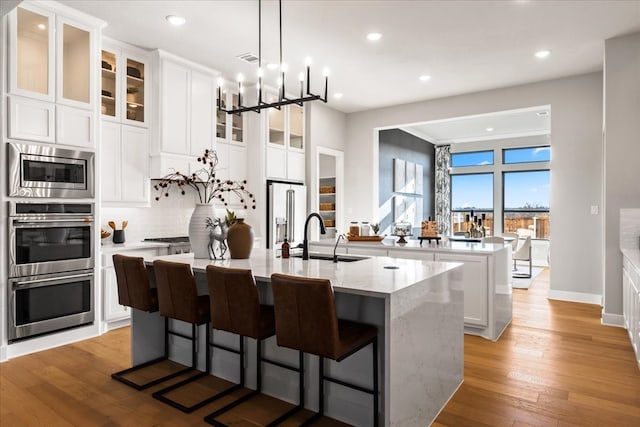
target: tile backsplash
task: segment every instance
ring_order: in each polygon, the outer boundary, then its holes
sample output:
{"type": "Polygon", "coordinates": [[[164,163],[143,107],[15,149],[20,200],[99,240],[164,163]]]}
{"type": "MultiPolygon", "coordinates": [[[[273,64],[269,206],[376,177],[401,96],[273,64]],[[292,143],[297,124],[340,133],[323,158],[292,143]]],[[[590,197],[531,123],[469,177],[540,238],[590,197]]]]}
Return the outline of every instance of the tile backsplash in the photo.
{"type": "Polygon", "coordinates": [[[640,209],[620,209],[620,247],[624,249],[639,249],[640,245],[640,209]]]}

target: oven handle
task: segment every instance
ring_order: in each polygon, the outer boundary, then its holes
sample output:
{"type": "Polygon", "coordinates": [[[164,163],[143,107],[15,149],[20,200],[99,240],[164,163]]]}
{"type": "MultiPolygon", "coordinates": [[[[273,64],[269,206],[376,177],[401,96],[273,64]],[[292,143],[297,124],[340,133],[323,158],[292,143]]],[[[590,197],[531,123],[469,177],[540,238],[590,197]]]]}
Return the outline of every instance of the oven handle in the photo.
{"type": "Polygon", "coordinates": [[[90,223],[94,223],[94,218],[90,217],[79,219],[78,218],[72,219],[46,219],[30,220],[26,220],[14,219],[13,222],[15,224],[27,224],[36,225],[40,223],[54,223],[58,222],[63,223],[74,222],[79,224],[90,223]]]}
{"type": "Polygon", "coordinates": [[[93,272],[87,273],[72,275],[67,275],[50,278],[30,280],[19,281],[15,281],[13,286],[13,290],[24,288],[32,288],[51,285],[53,282],[68,281],[69,279],[73,279],[89,277],[93,277],[94,273],[93,272]]]}

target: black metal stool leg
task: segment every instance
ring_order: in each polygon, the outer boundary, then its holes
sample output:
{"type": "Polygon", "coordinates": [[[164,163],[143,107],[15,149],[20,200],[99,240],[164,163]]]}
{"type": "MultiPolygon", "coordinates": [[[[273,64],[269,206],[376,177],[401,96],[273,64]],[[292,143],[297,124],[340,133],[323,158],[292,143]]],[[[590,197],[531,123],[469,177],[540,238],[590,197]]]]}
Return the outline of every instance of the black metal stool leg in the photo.
{"type": "Polygon", "coordinates": [[[137,390],[144,390],[176,377],[192,370],[192,368],[188,367],[142,384],[136,383],[126,378],[125,375],[156,364],[168,360],[168,337],[171,332],[169,330],[169,319],[165,316],[164,321],[165,328],[164,333],[164,356],[139,364],[127,369],[116,372],[111,375],[112,378],[137,390]]]}

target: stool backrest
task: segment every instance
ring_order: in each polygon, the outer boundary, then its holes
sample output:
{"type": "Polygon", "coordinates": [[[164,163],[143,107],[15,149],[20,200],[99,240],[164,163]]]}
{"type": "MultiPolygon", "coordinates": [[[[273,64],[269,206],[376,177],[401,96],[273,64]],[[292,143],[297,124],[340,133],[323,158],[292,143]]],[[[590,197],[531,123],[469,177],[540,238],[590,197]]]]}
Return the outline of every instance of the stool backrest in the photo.
{"type": "Polygon", "coordinates": [[[153,312],[158,311],[158,302],[155,292],[152,292],[143,258],[139,257],[132,257],[118,254],[114,254],[112,258],[116,275],[118,292],[118,300],[121,305],[130,307],[149,312],[153,312]]]}
{"type": "Polygon", "coordinates": [[[339,340],[338,323],[334,294],[329,280],[308,278],[278,274],[272,274],[271,279],[274,301],[277,345],[287,347],[305,352],[335,359],[338,351],[339,340]]]}
{"type": "Polygon", "coordinates": [[[206,269],[210,300],[211,316],[211,326],[216,329],[223,330],[233,333],[254,338],[259,337],[260,307],[258,292],[251,270],[226,268],[212,265],[208,265],[206,269]]]}
{"type": "Polygon", "coordinates": [[[153,264],[155,273],[159,304],[160,314],[163,316],[192,323],[198,323],[197,315],[198,313],[198,298],[196,282],[189,264],[156,260],[153,264]]]}

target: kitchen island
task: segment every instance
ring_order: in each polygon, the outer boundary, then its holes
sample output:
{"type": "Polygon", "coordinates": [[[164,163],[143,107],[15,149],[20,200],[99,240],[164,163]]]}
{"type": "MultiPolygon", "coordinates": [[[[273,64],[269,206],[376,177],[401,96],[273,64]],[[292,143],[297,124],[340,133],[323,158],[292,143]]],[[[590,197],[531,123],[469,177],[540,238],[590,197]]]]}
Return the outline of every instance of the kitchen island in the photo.
{"type": "MultiPolygon", "coordinates": [[[[512,276],[511,272],[512,254],[510,244],[498,244],[451,241],[447,239],[441,242],[423,242],[422,246],[417,240],[410,240],[405,244],[397,243],[395,237],[388,237],[379,242],[339,241],[336,252],[352,255],[385,256],[433,261],[464,262],[462,274],[464,294],[464,327],[465,333],[497,341],[512,319],[512,276]]],[[[333,252],[335,243],[332,239],[310,242],[310,249],[324,253],[333,252]]]]}
{"type": "MultiPolygon", "coordinates": [[[[205,270],[208,264],[251,269],[258,284],[261,302],[271,303],[270,278],[272,273],[328,278],[333,285],[339,317],[374,324],[379,328],[380,391],[380,419],[385,426],[425,426],[432,422],[463,381],[463,295],[460,279],[461,264],[380,257],[373,257],[353,262],[334,263],[329,261],[276,258],[272,250],[254,249],[250,259],[213,261],[193,258],[191,254],[172,255],[146,259],[150,270],[154,259],[191,263],[201,293],[207,293],[205,270]]],[[[372,425],[370,396],[333,384],[326,384],[326,415],[354,425],[372,425]]],[[[135,365],[162,354],[162,318],[158,315],[132,310],[132,352],[135,365]]],[[[330,375],[369,387],[371,382],[372,356],[369,347],[338,363],[329,362],[326,369],[330,375]]],[[[297,402],[297,376],[264,363],[263,368],[263,392],[293,403],[297,402]]],[[[215,351],[212,361],[214,375],[237,382],[238,363],[237,356],[215,351]]],[[[317,357],[306,355],[306,407],[316,411],[317,393],[317,357]]],[[[265,356],[293,365],[297,364],[297,352],[278,347],[273,337],[265,341],[265,356]]],[[[179,339],[171,339],[171,358],[186,365],[190,363],[190,344],[179,339]]],[[[255,342],[248,340],[247,359],[247,385],[254,388],[255,342]]],[[[236,346],[238,337],[215,330],[214,341],[236,346]]],[[[201,329],[199,344],[199,366],[204,367],[204,336],[201,329]]],[[[190,327],[180,322],[173,322],[171,327],[188,333],[190,327]]]]}

